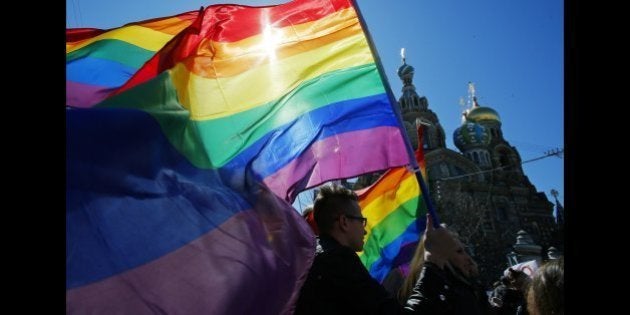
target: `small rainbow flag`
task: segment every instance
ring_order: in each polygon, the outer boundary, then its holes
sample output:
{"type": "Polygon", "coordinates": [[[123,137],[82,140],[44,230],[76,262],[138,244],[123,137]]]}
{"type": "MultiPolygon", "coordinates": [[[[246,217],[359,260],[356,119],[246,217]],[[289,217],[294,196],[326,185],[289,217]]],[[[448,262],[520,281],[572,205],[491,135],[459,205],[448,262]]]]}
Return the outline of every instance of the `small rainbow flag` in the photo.
{"type": "MultiPolygon", "coordinates": [[[[381,283],[392,268],[409,262],[413,253],[412,249],[419,240],[420,236],[425,229],[427,208],[416,175],[405,167],[399,167],[388,170],[371,186],[357,192],[363,216],[368,218],[366,241],[364,247],[364,251],[359,253],[361,260],[372,276],[381,283]]],[[[423,141],[422,126],[418,126],[418,148],[415,155],[424,178],[426,178],[426,169],[422,145],[423,141]]]]}
{"type": "Polygon", "coordinates": [[[254,7],[235,5],[215,5],[205,8],[190,25],[171,40],[111,96],[93,107],[73,106],[66,109],[67,127],[66,298],[67,314],[103,313],[232,314],[290,314],[313,258],[314,236],[310,228],[289,203],[300,191],[327,181],[409,164],[404,131],[393,110],[352,0],[299,0],[276,6],[254,7]]]}

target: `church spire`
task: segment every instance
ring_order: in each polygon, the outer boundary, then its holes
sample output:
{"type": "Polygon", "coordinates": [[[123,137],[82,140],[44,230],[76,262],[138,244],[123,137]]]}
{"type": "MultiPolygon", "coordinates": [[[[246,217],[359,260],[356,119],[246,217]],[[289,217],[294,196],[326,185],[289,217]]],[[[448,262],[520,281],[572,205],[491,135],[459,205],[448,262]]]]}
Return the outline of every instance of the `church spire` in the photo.
{"type": "Polygon", "coordinates": [[[403,91],[404,93],[406,87],[407,88],[412,87],[415,94],[415,87],[414,87],[412,82],[414,74],[415,69],[411,66],[407,64],[406,63],[405,48],[401,48],[401,54],[402,64],[399,68],[398,71],[398,75],[403,82],[403,91]]]}
{"type": "Polygon", "coordinates": [[[414,123],[417,125],[416,119],[420,119],[424,124],[424,140],[418,145],[428,151],[433,149],[446,147],[444,132],[435,113],[428,108],[428,102],[427,98],[423,96],[419,96],[413,83],[413,78],[415,70],[413,66],[407,64],[405,48],[401,48],[400,52],[401,62],[402,63],[398,69],[397,73],[403,84],[402,89],[402,94],[398,101],[401,111],[402,116],[408,135],[414,146],[418,137],[414,123]]]}
{"type": "Polygon", "coordinates": [[[476,92],[475,88],[474,83],[469,81],[468,84],[468,108],[471,109],[479,106],[477,102],[476,96],[476,92]]]}
{"type": "Polygon", "coordinates": [[[406,64],[405,55],[405,48],[403,48],[405,47],[401,48],[401,52],[400,52],[402,60],[402,63],[403,65],[406,64]]]}

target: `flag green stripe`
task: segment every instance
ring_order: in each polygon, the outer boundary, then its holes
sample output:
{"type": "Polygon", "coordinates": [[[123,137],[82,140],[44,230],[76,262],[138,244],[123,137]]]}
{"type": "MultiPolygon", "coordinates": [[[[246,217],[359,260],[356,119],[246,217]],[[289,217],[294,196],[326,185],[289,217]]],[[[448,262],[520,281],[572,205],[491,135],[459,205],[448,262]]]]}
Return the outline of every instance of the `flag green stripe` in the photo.
{"type": "Polygon", "coordinates": [[[140,68],[141,66],[155,54],[155,51],[151,51],[129,43],[115,39],[105,39],[93,43],[78,50],[72,51],[66,55],[66,63],[76,59],[88,57],[111,60],[136,69],[140,68]]]}
{"type": "Polygon", "coordinates": [[[421,207],[424,202],[420,196],[416,196],[404,203],[388,216],[379,224],[371,230],[371,233],[364,246],[364,250],[360,257],[361,260],[368,270],[369,270],[372,264],[381,257],[380,251],[403,233],[410,224],[416,220],[416,209],[418,205],[418,198],[420,197],[421,207]]]}
{"type": "Polygon", "coordinates": [[[189,119],[189,112],[177,101],[177,93],[169,75],[170,71],[164,72],[157,78],[126,92],[108,99],[98,105],[98,107],[121,107],[142,109],[153,115],[157,119],[171,143],[198,168],[218,168],[224,165],[270,131],[299,117],[312,110],[337,102],[385,93],[375,65],[369,64],[330,72],[302,83],[292,92],[264,105],[234,115],[206,121],[193,121],[189,119]]]}

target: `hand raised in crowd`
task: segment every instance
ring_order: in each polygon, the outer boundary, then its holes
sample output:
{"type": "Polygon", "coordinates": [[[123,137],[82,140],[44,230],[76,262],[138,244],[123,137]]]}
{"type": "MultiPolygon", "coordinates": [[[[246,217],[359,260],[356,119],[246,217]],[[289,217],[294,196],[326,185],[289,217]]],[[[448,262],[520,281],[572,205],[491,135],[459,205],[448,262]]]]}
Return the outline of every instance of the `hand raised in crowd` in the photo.
{"type": "Polygon", "coordinates": [[[440,268],[443,268],[451,255],[455,252],[457,245],[453,235],[443,226],[435,228],[432,216],[427,213],[427,221],[423,239],[425,244],[425,261],[430,262],[436,265],[440,268]]]}

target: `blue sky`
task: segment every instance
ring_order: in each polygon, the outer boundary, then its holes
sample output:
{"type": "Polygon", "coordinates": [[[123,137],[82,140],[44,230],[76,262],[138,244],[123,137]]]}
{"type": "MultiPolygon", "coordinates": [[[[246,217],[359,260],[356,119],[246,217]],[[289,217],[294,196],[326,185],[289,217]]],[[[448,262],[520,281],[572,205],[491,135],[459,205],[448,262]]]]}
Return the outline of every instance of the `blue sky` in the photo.
{"type": "MultiPolygon", "coordinates": [[[[359,0],[359,5],[375,43],[395,97],[400,97],[402,84],[395,72],[401,64],[400,49],[405,47],[407,63],[415,68],[414,84],[419,94],[428,98],[430,107],[438,116],[447,136],[447,147],[456,150],[451,136],[461,122],[460,98],[467,96],[467,82],[472,81],[475,85],[479,105],[492,107],[501,115],[504,138],[519,150],[523,162],[541,156],[548,150],[564,147],[564,2],[559,0],[506,1],[502,0],[463,1],[445,0],[393,0],[387,1],[359,0]]],[[[110,0],[106,1],[86,0],[66,0],[66,27],[115,28],[130,22],[177,14],[213,4],[231,2],[225,1],[175,0],[110,0]]],[[[564,204],[564,159],[553,156],[522,165],[526,174],[539,191],[544,191],[552,202],[551,189],[559,190],[559,200],[564,204]]],[[[233,3],[258,6],[283,3],[288,1],[254,0],[238,0],[233,3]]]]}

